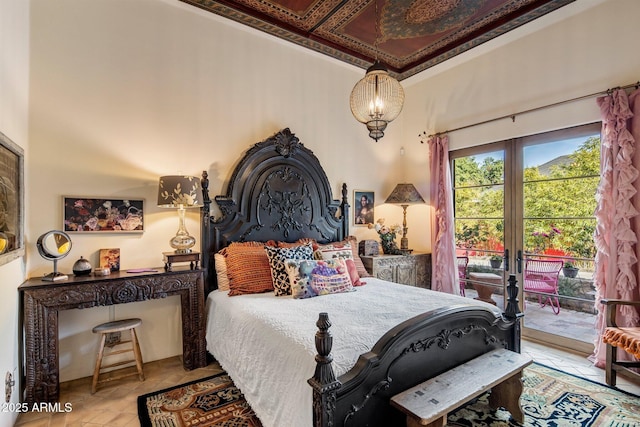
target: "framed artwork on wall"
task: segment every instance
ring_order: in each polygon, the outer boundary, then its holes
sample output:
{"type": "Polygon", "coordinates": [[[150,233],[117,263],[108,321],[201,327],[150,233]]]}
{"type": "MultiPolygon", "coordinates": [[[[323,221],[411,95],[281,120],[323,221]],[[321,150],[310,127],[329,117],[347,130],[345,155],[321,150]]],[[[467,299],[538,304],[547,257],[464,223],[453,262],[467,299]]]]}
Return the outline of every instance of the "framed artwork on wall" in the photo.
{"type": "Polygon", "coordinates": [[[24,255],[24,191],[23,187],[24,177],[24,150],[0,131],[0,266],[14,259],[24,255]]]}
{"type": "Polygon", "coordinates": [[[144,232],[144,201],[131,199],[96,198],[63,196],[63,231],[68,232],[144,232]]]}
{"type": "Polygon", "coordinates": [[[354,199],[353,203],[354,209],[354,225],[366,225],[370,223],[374,223],[374,214],[375,194],[373,191],[361,190],[354,190],[354,199]]]}
{"type": "Polygon", "coordinates": [[[106,249],[100,249],[99,254],[99,266],[102,268],[109,268],[111,272],[115,272],[120,270],[120,248],[108,248],[106,249]]]}

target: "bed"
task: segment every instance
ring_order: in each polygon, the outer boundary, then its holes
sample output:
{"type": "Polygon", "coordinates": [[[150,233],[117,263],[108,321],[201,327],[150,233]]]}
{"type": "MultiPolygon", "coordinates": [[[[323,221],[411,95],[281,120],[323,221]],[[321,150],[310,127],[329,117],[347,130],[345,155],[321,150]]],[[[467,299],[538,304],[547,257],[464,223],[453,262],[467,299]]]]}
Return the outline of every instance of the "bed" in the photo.
{"type": "Polygon", "coordinates": [[[383,281],[369,277],[361,277],[362,286],[354,286],[350,291],[299,299],[269,291],[230,296],[235,291],[219,290],[215,259],[240,242],[262,242],[268,245],[306,242],[331,247],[332,242],[349,242],[349,208],[346,183],[341,185],[341,200],[333,200],[331,185],[316,156],[287,128],[252,146],[237,164],[229,180],[226,194],[214,197],[222,216],[212,217],[206,171],[202,180],[205,205],[202,210],[202,242],[203,264],[207,272],[207,348],[240,388],[265,427],[393,426],[404,425],[405,416],[389,405],[389,397],[498,347],[520,352],[520,330],[515,277],[509,279],[507,305],[504,312],[489,304],[460,297],[383,281]]]}

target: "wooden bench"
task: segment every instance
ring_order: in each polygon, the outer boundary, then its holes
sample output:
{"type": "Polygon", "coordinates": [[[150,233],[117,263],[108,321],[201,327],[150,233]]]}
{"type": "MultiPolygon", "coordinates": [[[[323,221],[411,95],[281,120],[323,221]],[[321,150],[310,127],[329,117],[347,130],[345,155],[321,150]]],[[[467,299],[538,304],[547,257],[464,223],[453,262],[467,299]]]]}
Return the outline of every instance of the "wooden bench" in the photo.
{"type": "Polygon", "coordinates": [[[503,277],[493,273],[473,272],[469,272],[469,281],[477,292],[479,294],[475,299],[497,305],[495,300],[493,300],[492,295],[494,291],[502,286],[504,281],[503,277]]]}
{"type": "Polygon", "coordinates": [[[498,349],[482,355],[392,397],[391,402],[393,406],[407,414],[407,427],[427,426],[432,427],[441,427],[446,425],[448,412],[491,389],[489,401],[492,408],[505,407],[517,422],[524,423],[524,416],[519,402],[522,391],[521,375],[523,369],[532,363],[532,359],[528,356],[504,349],[498,349]]]}

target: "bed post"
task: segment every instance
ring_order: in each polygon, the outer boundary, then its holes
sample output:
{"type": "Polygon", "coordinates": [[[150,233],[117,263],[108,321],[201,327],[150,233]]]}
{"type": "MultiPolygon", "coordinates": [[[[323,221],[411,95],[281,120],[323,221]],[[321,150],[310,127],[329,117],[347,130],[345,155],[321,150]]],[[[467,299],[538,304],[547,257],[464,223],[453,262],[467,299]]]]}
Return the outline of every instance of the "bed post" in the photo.
{"type": "MultiPolygon", "coordinates": [[[[200,238],[201,244],[201,255],[202,257],[201,264],[207,271],[207,277],[209,272],[214,271],[214,266],[210,264],[212,260],[206,255],[210,253],[210,210],[211,200],[209,196],[209,183],[207,171],[202,171],[201,186],[203,201],[203,205],[200,211],[201,223],[201,234],[200,238]]],[[[205,282],[205,298],[212,289],[208,276],[205,282]]]]}
{"type": "Polygon", "coordinates": [[[329,427],[334,425],[333,419],[336,402],[336,391],[341,387],[341,383],[336,379],[335,374],[331,365],[332,357],[330,353],[332,348],[332,338],[329,328],[331,324],[328,317],[328,313],[322,311],[316,323],[318,330],[315,336],[315,343],[318,354],[315,356],[316,365],[314,376],[307,381],[313,389],[313,423],[314,427],[329,427]]]}
{"type": "Polygon", "coordinates": [[[509,275],[507,290],[508,295],[507,304],[503,315],[506,320],[513,323],[513,327],[511,329],[510,341],[508,345],[509,349],[518,353],[521,353],[521,328],[520,319],[525,315],[519,310],[518,297],[518,287],[516,278],[514,274],[509,275]]]}
{"type": "Polygon", "coordinates": [[[342,187],[342,197],[340,207],[341,207],[342,223],[342,232],[343,234],[339,240],[346,239],[349,235],[349,206],[348,199],[347,184],[343,182],[342,187]]]}

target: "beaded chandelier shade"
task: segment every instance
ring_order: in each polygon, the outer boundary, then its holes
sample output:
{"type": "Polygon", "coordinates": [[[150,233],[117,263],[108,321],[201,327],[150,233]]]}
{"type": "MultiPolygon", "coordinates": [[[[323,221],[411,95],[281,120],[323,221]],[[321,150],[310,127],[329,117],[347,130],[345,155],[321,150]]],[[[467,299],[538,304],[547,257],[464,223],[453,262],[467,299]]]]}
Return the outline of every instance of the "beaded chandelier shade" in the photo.
{"type": "Polygon", "coordinates": [[[375,62],[367,71],[364,77],[353,88],[350,98],[350,105],[352,113],[359,122],[366,124],[369,131],[369,136],[377,142],[383,135],[388,123],[394,120],[400,113],[402,109],[405,95],[402,87],[398,81],[389,75],[386,69],[380,62],[375,62]]]}
{"type": "Polygon", "coordinates": [[[377,60],[378,49],[379,21],[377,0],[375,0],[375,41],[374,46],[376,55],[376,59],[372,66],[368,68],[364,78],[357,82],[350,95],[350,106],[353,116],[360,122],[366,124],[370,137],[376,141],[383,137],[387,125],[399,115],[402,109],[405,95],[400,83],[388,74],[388,70],[377,60]]]}

